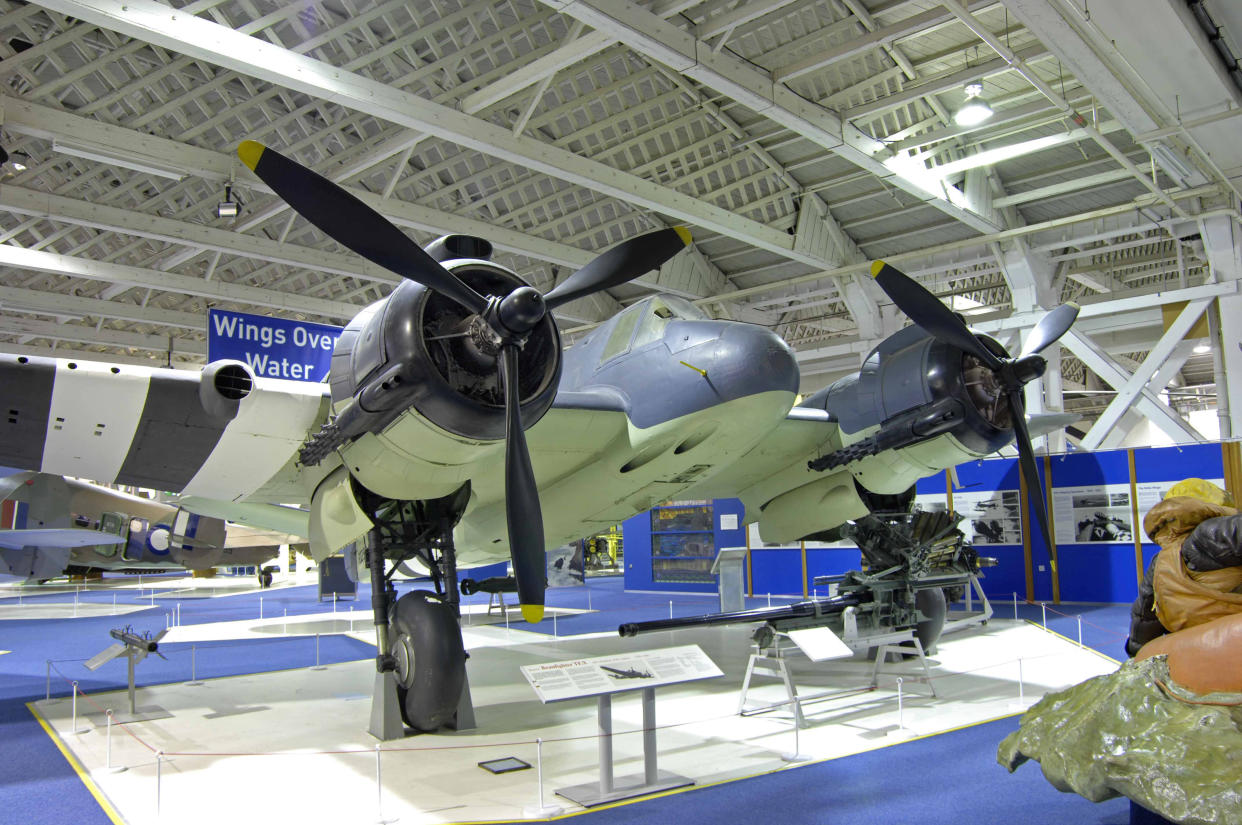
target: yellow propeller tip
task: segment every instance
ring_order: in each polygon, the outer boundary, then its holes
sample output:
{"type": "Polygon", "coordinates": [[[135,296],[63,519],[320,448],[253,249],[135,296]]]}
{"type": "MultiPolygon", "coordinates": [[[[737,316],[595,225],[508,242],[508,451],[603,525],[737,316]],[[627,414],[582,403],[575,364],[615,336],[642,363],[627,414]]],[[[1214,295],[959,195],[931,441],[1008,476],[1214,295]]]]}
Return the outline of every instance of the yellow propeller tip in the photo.
{"type": "Polygon", "coordinates": [[[877,277],[886,265],[884,261],[881,260],[877,260],[872,263],[870,270],[871,275],[873,278],[877,277]]]}
{"type": "Polygon", "coordinates": [[[689,246],[692,242],[692,237],[688,228],[681,226],[674,226],[674,230],[685,245],[689,246]]]}
{"type": "Polygon", "coordinates": [[[246,140],[239,145],[237,151],[238,156],[247,167],[253,171],[257,166],[265,147],[261,144],[252,140],[246,140]]]}
{"type": "Polygon", "coordinates": [[[543,618],[545,609],[544,605],[538,604],[522,604],[520,606],[522,615],[525,621],[532,624],[540,622],[543,618]]]}

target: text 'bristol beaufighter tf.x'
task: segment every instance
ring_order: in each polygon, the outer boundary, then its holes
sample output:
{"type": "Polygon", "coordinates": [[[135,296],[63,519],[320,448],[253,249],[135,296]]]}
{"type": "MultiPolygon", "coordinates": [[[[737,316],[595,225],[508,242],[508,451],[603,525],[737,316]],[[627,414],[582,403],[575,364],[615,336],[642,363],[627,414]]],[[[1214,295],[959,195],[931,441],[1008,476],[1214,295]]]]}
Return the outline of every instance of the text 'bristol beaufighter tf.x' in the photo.
{"type": "Polygon", "coordinates": [[[665,499],[739,497],[767,541],[791,541],[862,517],[921,478],[1017,442],[1029,482],[1036,471],[1023,409],[1022,386],[1044,372],[1040,351],[1067,330],[1078,310],[1070,304],[1052,311],[1033,329],[1021,357],[1010,359],[996,341],[978,336],[920,285],[885,263],[872,268],[881,287],[916,323],[882,341],[857,373],[794,405],[800,377],[792,351],[778,335],[757,325],[712,319],[684,300],[657,295],[637,302],[567,349],[548,310],[658,268],[691,240],[681,227],[657,231],[620,243],[543,295],[489,259],[492,245],[482,239],[450,235],[424,249],[340,187],[270,149],[248,141],[238,151],[246,165],[300,214],[336,241],[405,278],[390,295],[360,312],[342,334],[332,357],[329,386],[257,377],[241,362],[212,362],[200,374],[36,357],[0,356],[0,385],[8,415],[0,425],[0,465],[174,491],[188,511],[309,536],[311,555],[321,559],[366,537],[379,649],[378,669],[396,685],[406,723],[425,732],[453,722],[466,673],[457,609],[457,567],[510,559],[523,616],[537,622],[544,612],[545,550],[613,525],[665,499]],[[392,571],[411,558],[428,568],[437,592],[413,591],[393,601],[392,571]],[[309,505],[300,530],[279,502],[309,505]]]}

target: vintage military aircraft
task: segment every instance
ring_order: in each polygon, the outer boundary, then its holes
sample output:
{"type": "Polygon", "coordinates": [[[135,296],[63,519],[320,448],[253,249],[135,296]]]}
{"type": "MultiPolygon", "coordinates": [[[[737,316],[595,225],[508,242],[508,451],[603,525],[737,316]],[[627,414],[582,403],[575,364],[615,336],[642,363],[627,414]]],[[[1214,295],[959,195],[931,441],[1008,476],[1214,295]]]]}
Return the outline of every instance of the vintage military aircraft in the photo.
{"type": "Polygon", "coordinates": [[[1040,351],[1070,327],[1077,308],[1059,307],[1037,324],[1021,358],[1009,359],[997,341],[974,334],[929,292],[890,266],[876,264],[877,282],[916,323],[879,344],[856,374],[794,405],[800,377],[792,351],[778,335],[760,326],[712,319],[683,299],[646,297],[565,349],[548,310],[658,268],[691,241],[682,227],[652,232],[616,245],[544,295],[490,260],[491,244],[477,237],[447,236],[422,249],[388,221],[336,185],[269,148],[247,140],[237,150],[244,163],[303,217],[343,245],[407,279],[348,323],[333,354],[328,387],[257,377],[239,361],[210,363],[200,374],[34,357],[0,357],[0,386],[10,416],[0,422],[0,464],[181,492],[181,505],[200,513],[307,535],[316,559],[366,537],[378,641],[377,682],[394,682],[406,723],[421,731],[451,723],[462,692],[465,659],[457,616],[457,566],[510,558],[523,615],[532,622],[543,616],[546,549],[596,532],[662,501],[682,497],[738,496],[767,540],[794,539],[863,516],[927,475],[995,451],[1016,438],[1028,477],[1036,470],[1023,411],[1022,386],[1043,372],[1040,351]],[[414,590],[393,601],[392,571],[408,559],[419,559],[431,575],[437,592],[414,590]],[[307,530],[292,529],[278,502],[309,503],[307,530]]]}
{"type": "Polygon", "coordinates": [[[293,537],[227,525],[223,520],[199,515],[159,501],[48,473],[23,471],[0,478],[0,575],[31,581],[43,581],[66,574],[82,574],[100,570],[203,570],[220,566],[253,566],[261,570],[263,564],[276,556],[280,544],[299,540],[293,537]]]}

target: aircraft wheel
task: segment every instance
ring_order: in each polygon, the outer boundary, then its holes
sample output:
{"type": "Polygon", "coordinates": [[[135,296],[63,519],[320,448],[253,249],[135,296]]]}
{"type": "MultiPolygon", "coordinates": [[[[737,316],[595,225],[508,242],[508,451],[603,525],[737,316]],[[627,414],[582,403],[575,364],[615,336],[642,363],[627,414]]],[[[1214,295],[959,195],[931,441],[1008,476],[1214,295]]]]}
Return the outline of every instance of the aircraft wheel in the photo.
{"type": "Polygon", "coordinates": [[[428,591],[412,591],[398,599],[390,615],[393,637],[391,645],[396,667],[398,697],[406,724],[417,731],[430,732],[453,722],[465,680],[465,654],[459,625],[452,607],[428,591]]]}

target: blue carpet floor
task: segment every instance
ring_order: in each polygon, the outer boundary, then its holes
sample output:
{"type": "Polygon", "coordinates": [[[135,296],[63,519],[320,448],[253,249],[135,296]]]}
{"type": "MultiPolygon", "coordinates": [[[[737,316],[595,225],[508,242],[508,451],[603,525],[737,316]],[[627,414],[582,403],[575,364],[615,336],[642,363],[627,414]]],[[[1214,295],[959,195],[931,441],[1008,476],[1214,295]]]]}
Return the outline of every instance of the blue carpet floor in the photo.
{"type": "MultiPolygon", "coordinates": [[[[1097,805],[1053,789],[1030,763],[1011,776],[995,763],[996,745],[1018,722],[1010,718],[863,754],[576,816],[588,825],[636,821],[647,823],[709,822],[720,825],[766,819],[796,823],[993,823],[1081,825],[1119,825],[1128,821],[1128,803],[1118,799],[1097,805]]],[[[126,670],[123,659],[90,673],[80,663],[110,644],[109,629],[128,624],[140,631],[159,631],[176,609],[177,599],[157,597],[155,606],[121,617],[0,621],[0,666],[0,823],[102,825],[111,821],[25,706],[48,691],[48,659],[52,659],[51,695],[68,696],[73,678],[86,693],[123,688],[126,670]]],[[[588,587],[549,590],[549,606],[599,611],[544,620],[536,629],[547,634],[568,635],[614,630],[622,622],[711,613],[717,606],[716,596],[623,593],[621,578],[588,579],[588,587]]],[[[313,664],[314,637],[206,643],[191,645],[164,645],[165,660],[150,656],[137,670],[138,685],[186,681],[193,667],[200,679],[313,664]]],[[[181,599],[181,623],[192,624],[266,616],[321,614],[329,607],[317,599],[314,587],[298,587],[208,599],[181,599]]],[[[1077,615],[1082,615],[1083,643],[1119,659],[1128,623],[1128,605],[1049,605],[1047,626],[1070,639],[1077,639],[1077,615]]],[[[323,636],[319,643],[320,661],[328,663],[372,658],[373,647],[342,636],[323,636]]],[[[355,602],[340,604],[341,609],[369,610],[369,588],[363,585],[355,602]]],[[[1018,605],[1019,616],[1038,623],[1043,618],[1039,605],[1018,605]]],[[[78,599],[111,604],[112,592],[83,592],[78,599]]],[[[150,604],[150,599],[121,595],[117,604],[150,604]]],[[[72,592],[32,598],[72,602],[72,592]]],[[[996,604],[998,617],[1012,617],[1012,606],[996,604]]],[[[767,606],[767,597],[748,600],[749,607],[767,606]]],[[[486,593],[465,600],[486,605],[486,593]]],[[[773,597],[773,605],[792,601],[773,597]]]]}

